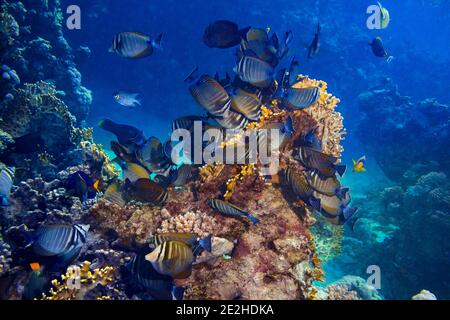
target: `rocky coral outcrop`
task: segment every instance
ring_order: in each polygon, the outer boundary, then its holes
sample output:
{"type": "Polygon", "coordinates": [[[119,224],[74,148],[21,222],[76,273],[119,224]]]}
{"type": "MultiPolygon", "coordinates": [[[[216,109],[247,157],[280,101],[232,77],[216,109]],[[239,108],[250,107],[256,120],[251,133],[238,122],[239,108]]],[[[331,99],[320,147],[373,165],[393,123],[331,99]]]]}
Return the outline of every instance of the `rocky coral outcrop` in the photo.
{"type": "Polygon", "coordinates": [[[357,128],[357,133],[368,152],[373,155],[386,175],[395,181],[414,182],[418,175],[428,173],[431,168],[442,170],[449,175],[450,161],[447,153],[450,146],[450,109],[447,105],[441,104],[433,99],[427,99],[414,104],[409,97],[401,95],[395,86],[388,85],[384,88],[368,91],[361,94],[358,99],[359,108],[363,117],[357,128]],[[378,124],[376,130],[372,129],[374,123],[378,124]]]}
{"type": "MultiPolygon", "coordinates": [[[[0,59],[1,64],[6,65],[19,75],[22,83],[33,83],[45,80],[56,84],[64,101],[69,107],[69,111],[75,116],[78,123],[86,119],[92,100],[92,95],[90,91],[81,85],[81,76],[74,62],[74,53],[63,35],[64,17],[59,0],[53,1],[32,1],[26,0],[18,1],[15,0],[4,2],[1,7],[2,26],[0,30],[0,40],[2,48],[0,59]]],[[[5,83],[0,92],[0,97],[5,97],[18,83],[2,77],[1,81],[5,83]]],[[[12,94],[12,101],[16,96],[12,94]]]]}

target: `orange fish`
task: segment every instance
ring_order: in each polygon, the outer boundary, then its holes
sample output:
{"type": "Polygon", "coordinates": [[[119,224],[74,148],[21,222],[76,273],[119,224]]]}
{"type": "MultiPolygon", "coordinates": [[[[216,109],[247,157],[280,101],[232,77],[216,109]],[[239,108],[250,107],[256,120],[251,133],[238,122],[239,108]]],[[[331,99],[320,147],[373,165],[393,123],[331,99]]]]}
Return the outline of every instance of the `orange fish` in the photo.
{"type": "Polygon", "coordinates": [[[39,263],[37,262],[32,262],[34,263],[30,263],[30,267],[32,270],[38,272],[36,271],[41,271],[41,267],[39,263]]]}
{"type": "Polygon", "coordinates": [[[364,168],[365,162],[366,162],[366,158],[367,157],[363,156],[356,161],[352,159],[353,163],[353,172],[358,172],[356,173],[362,172],[366,172],[366,168],[364,168]]]}

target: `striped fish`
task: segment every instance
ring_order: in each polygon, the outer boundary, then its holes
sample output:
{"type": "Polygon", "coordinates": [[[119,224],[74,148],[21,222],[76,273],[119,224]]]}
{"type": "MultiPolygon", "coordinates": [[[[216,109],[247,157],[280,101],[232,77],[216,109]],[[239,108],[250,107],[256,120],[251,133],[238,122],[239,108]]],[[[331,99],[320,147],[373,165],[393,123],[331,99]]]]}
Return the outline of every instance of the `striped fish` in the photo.
{"type": "Polygon", "coordinates": [[[316,198],[320,199],[321,208],[322,213],[324,211],[325,213],[330,215],[335,216],[339,215],[344,208],[347,207],[351,200],[349,193],[348,191],[343,198],[344,199],[341,199],[335,195],[332,196],[328,196],[315,191],[313,194],[316,198]]]}
{"type": "Polygon", "coordinates": [[[269,39],[267,31],[263,29],[259,28],[250,28],[247,32],[245,36],[245,40],[248,41],[256,41],[266,43],[270,42],[269,41],[269,39]]]}
{"type": "Polygon", "coordinates": [[[344,192],[346,188],[341,188],[341,185],[338,179],[334,176],[323,179],[320,176],[316,171],[306,171],[305,174],[309,184],[316,191],[327,196],[342,195],[342,189],[344,192]]]}
{"type": "Polygon", "coordinates": [[[190,131],[192,130],[196,121],[200,122],[203,124],[207,119],[206,117],[194,116],[186,116],[178,118],[172,122],[172,132],[177,130],[180,129],[184,129],[190,131]]]}
{"type": "Polygon", "coordinates": [[[8,206],[9,204],[9,200],[15,174],[15,168],[13,167],[8,167],[2,164],[0,166],[0,194],[1,206],[8,206]]]}
{"type": "Polygon", "coordinates": [[[125,163],[123,167],[123,178],[124,180],[128,180],[133,183],[139,179],[142,179],[149,178],[149,173],[145,168],[138,164],[134,163],[125,163]]]}
{"type": "Polygon", "coordinates": [[[163,154],[163,146],[161,142],[158,138],[154,137],[150,137],[146,142],[144,146],[136,152],[136,156],[140,161],[145,162],[154,162],[158,161],[162,158],[163,154]]]}
{"type": "Polygon", "coordinates": [[[211,199],[209,200],[208,201],[208,205],[213,209],[227,216],[230,216],[236,218],[246,217],[251,220],[253,224],[255,224],[260,223],[258,219],[248,212],[228,202],[222,200],[216,199],[211,199]]]}
{"type": "Polygon", "coordinates": [[[260,88],[266,88],[272,83],[274,71],[272,67],[267,63],[255,57],[249,56],[244,55],[238,62],[234,70],[242,80],[260,88]]]}
{"type": "Polygon", "coordinates": [[[113,183],[106,190],[103,198],[110,202],[119,206],[119,207],[123,207],[127,204],[123,196],[122,189],[119,185],[118,183],[113,183]]]}
{"type": "Polygon", "coordinates": [[[112,47],[108,50],[112,53],[115,53],[121,57],[130,59],[134,59],[143,58],[149,56],[153,54],[155,48],[160,48],[162,37],[161,33],[156,39],[152,40],[149,36],[142,33],[136,32],[123,32],[117,34],[113,39],[112,47]]]}
{"type": "Polygon", "coordinates": [[[150,238],[149,243],[152,246],[156,247],[160,246],[163,242],[174,241],[179,241],[184,243],[191,247],[193,247],[197,242],[198,235],[195,233],[161,233],[155,235],[150,238]]]}
{"type": "Polygon", "coordinates": [[[285,98],[284,98],[282,103],[294,109],[304,109],[309,107],[319,100],[320,96],[320,87],[302,88],[295,88],[291,87],[287,89],[285,98]]]}
{"type": "Polygon", "coordinates": [[[335,165],[338,159],[335,157],[327,155],[316,150],[305,146],[300,146],[297,150],[295,157],[306,169],[310,170],[314,170],[320,174],[323,177],[327,178],[332,177],[337,173],[341,176],[345,173],[346,169],[346,165],[335,165]]]}
{"type": "Polygon", "coordinates": [[[220,83],[213,78],[207,75],[202,75],[198,81],[193,85],[189,89],[191,94],[196,101],[208,111],[208,113],[214,116],[223,116],[229,109],[230,96],[220,83]]]}
{"type": "Polygon", "coordinates": [[[205,251],[211,252],[212,248],[212,235],[209,235],[202,239],[197,241],[198,235],[194,233],[163,233],[152,236],[150,239],[149,242],[150,247],[156,247],[160,246],[163,242],[176,241],[182,242],[184,243],[193,249],[194,256],[197,256],[203,250],[207,250],[205,251]]]}
{"type": "Polygon", "coordinates": [[[307,204],[314,208],[316,210],[320,210],[320,200],[313,196],[314,192],[313,188],[309,184],[303,172],[299,173],[289,168],[281,170],[280,172],[281,184],[289,187],[294,193],[297,196],[307,204]]]}
{"type": "Polygon", "coordinates": [[[147,178],[145,179],[139,179],[134,183],[132,185],[129,194],[132,198],[138,201],[146,203],[151,203],[155,205],[162,205],[167,199],[168,195],[165,189],[160,186],[156,183],[147,178]]]}
{"type": "Polygon", "coordinates": [[[172,185],[176,186],[177,187],[181,187],[185,185],[193,176],[193,172],[194,168],[190,165],[186,164],[183,164],[174,172],[172,177],[173,179],[172,185]]]}
{"type": "Polygon", "coordinates": [[[130,272],[132,278],[134,282],[138,284],[148,291],[155,299],[160,300],[172,300],[172,293],[174,285],[171,277],[158,273],[155,269],[152,264],[145,259],[145,255],[139,254],[132,259],[128,265],[130,272]]]}
{"type": "Polygon", "coordinates": [[[146,260],[151,262],[156,271],[163,275],[168,275],[175,279],[186,279],[192,274],[192,263],[194,262],[195,258],[191,247],[180,241],[165,241],[157,247],[149,254],[145,256],[146,260]]]}
{"type": "Polygon", "coordinates": [[[349,192],[346,192],[345,196],[341,199],[336,196],[329,197],[325,195],[318,193],[314,193],[321,201],[321,208],[320,213],[330,222],[337,225],[342,225],[351,219],[358,210],[358,207],[350,207],[351,198],[349,192]]]}
{"type": "Polygon", "coordinates": [[[49,225],[40,227],[35,235],[35,240],[33,243],[33,250],[37,255],[45,257],[57,257],[66,262],[73,261],[78,255],[82,247],[86,242],[89,225],[82,225],[76,224],[74,225],[49,225]]]}
{"type": "MultiPolygon", "coordinates": [[[[220,126],[226,129],[243,129],[247,126],[249,122],[247,118],[243,115],[240,113],[236,112],[232,110],[228,110],[223,116],[215,118],[214,119],[220,126]]],[[[231,101],[227,104],[230,105],[231,101]]]]}
{"type": "Polygon", "coordinates": [[[261,105],[262,107],[261,99],[257,95],[246,92],[240,89],[237,89],[236,94],[232,97],[231,102],[231,107],[236,111],[244,115],[248,119],[254,121],[258,121],[261,116],[261,105]]]}

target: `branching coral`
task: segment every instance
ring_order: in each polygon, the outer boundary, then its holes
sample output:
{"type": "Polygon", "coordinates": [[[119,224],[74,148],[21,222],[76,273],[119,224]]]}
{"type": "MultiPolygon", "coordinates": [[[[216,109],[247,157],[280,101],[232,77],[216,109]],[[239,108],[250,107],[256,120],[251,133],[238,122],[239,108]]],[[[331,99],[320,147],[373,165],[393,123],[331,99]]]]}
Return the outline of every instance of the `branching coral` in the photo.
{"type": "Polygon", "coordinates": [[[332,284],[326,287],[327,300],[361,300],[356,291],[350,290],[349,290],[347,286],[343,284],[332,284]]]}
{"type": "Polygon", "coordinates": [[[202,237],[215,233],[218,229],[217,225],[217,221],[211,216],[199,211],[193,212],[192,211],[172,217],[163,220],[159,229],[158,230],[159,233],[170,232],[192,232],[197,234],[202,237]]]}
{"type": "Polygon", "coordinates": [[[151,235],[155,233],[161,222],[161,210],[160,208],[147,205],[136,205],[130,204],[123,208],[103,200],[102,200],[92,206],[90,210],[93,225],[99,230],[106,231],[112,229],[118,233],[120,239],[127,243],[134,239],[138,242],[144,242],[148,240],[151,235]]]}
{"type": "MultiPolygon", "coordinates": [[[[57,279],[53,280],[52,283],[53,287],[48,294],[42,294],[42,300],[81,300],[93,289],[98,285],[107,286],[113,282],[114,272],[114,267],[108,266],[91,270],[91,262],[86,261],[81,264],[82,265],[69,267],[66,273],[61,276],[61,282],[57,279]],[[77,283],[78,279],[80,285],[77,289],[77,283]]],[[[108,296],[100,296],[96,298],[103,300],[108,298],[108,296]]]]}

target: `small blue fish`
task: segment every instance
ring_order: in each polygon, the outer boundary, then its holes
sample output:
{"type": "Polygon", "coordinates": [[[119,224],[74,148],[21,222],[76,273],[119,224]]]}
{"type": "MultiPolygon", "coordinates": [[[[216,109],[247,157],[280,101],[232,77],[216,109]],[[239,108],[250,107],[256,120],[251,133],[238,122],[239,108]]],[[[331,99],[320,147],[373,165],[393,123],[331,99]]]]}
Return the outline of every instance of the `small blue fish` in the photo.
{"type": "Polygon", "coordinates": [[[13,182],[15,174],[15,168],[13,167],[8,167],[2,164],[0,164],[0,196],[1,206],[5,206],[4,207],[9,205],[9,200],[11,189],[13,185],[13,182]]]}
{"type": "Polygon", "coordinates": [[[119,91],[114,93],[114,98],[116,102],[123,106],[130,108],[134,108],[138,105],[141,105],[141,100],[137,98],[139,95],[139,93],[135,93],[124,91],[119,91]]]}

